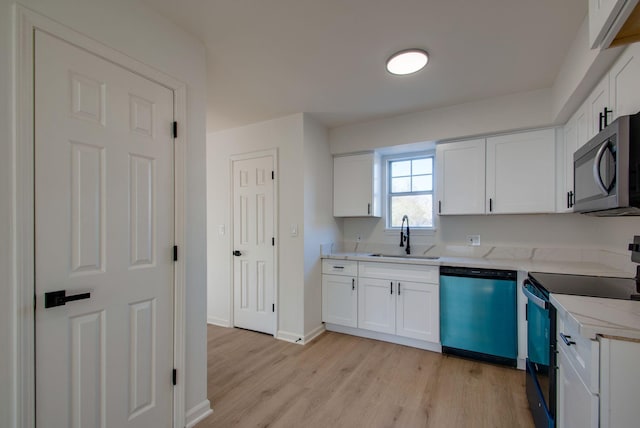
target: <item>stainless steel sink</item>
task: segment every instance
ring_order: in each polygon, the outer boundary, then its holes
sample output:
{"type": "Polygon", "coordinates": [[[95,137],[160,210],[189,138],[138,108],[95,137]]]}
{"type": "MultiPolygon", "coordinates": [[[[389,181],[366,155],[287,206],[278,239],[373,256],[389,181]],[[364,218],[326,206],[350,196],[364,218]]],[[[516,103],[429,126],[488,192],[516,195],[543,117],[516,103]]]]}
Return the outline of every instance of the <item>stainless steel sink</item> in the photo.
{"type": "Polygon", "coordinates": [[[437,256],[432,256],[408,255],[403,255],[381,254],[372,254],[369,256],[373,257],[388,258],[413,259],[434,260],[436,260],[440,258],[437,256]]]}

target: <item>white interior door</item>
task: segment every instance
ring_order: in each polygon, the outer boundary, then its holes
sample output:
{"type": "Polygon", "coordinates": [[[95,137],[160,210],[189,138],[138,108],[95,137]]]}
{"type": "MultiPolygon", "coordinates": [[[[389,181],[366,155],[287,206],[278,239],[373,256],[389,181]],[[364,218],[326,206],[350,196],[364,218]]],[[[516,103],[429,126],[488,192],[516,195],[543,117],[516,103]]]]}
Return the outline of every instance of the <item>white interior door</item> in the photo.
{"type": "Polygon", "coordinates": [[[233,187],[234,275],[233,279],[234,293],[234,326],[271,334],[275,333],[274,263],[274,182],[273,178],[274,160],[272,155],[233,161],[233,187]]]}
{"type": "Polygon", "coordinates": [[[36,402],[37,425],[41,427],[166,427],[172,426],[173,312],[174,271],[172,253],[174,239],[173,114],[173,91],[47,34],[35,31],[35,178],[36,402]],[[45,294],[64,289],[67,297],[90,293],[87,299],[72,301],[60,306],[45,308],[45,294]]]}

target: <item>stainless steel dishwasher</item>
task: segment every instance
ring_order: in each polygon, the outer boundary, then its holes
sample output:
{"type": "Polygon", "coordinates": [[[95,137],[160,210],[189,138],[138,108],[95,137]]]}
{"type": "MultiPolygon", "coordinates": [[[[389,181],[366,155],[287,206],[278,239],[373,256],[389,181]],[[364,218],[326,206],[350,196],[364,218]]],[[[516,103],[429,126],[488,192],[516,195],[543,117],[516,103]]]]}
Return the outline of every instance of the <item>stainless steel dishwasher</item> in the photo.
{"type": "Polygon", "coordinates": [[[517,271],[441,266],[440,273],[441,340],[443,353],[452,354],[512,366],[517,365],[517,326],[516,311],[517,301],[516,288],[517,271]]]}

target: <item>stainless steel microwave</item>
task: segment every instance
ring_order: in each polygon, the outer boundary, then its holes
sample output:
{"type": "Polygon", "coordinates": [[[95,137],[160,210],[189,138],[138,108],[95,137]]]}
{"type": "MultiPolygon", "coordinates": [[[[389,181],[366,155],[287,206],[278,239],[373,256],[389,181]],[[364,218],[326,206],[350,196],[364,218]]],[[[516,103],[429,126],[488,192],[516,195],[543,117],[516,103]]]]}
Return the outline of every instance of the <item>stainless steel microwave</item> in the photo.
{"type": "Polygon", "coordinates": [[[586,144],[574,153],[574,212],[600,216],[640,215],[640,113],[629,116],[621,116],[601,131],[586,144]]]}

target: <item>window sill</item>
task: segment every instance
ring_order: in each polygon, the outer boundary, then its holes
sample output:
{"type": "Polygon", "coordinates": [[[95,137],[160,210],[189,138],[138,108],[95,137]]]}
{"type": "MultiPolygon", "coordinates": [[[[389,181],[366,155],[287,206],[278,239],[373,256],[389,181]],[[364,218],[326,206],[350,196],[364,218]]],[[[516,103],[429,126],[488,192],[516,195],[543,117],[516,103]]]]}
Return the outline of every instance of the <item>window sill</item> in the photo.
{"type": "MultiPolygon", "coordinates": [[[[434,236],[437,229],[434,228],[430,229],[423,229],[425,228],[418,229],[410,228],[410,236],[434,236]]],[[[384,232],[386,236],[387,235],[396,235],[400,233],[400,228],[385,228],[384,232]]]]}

